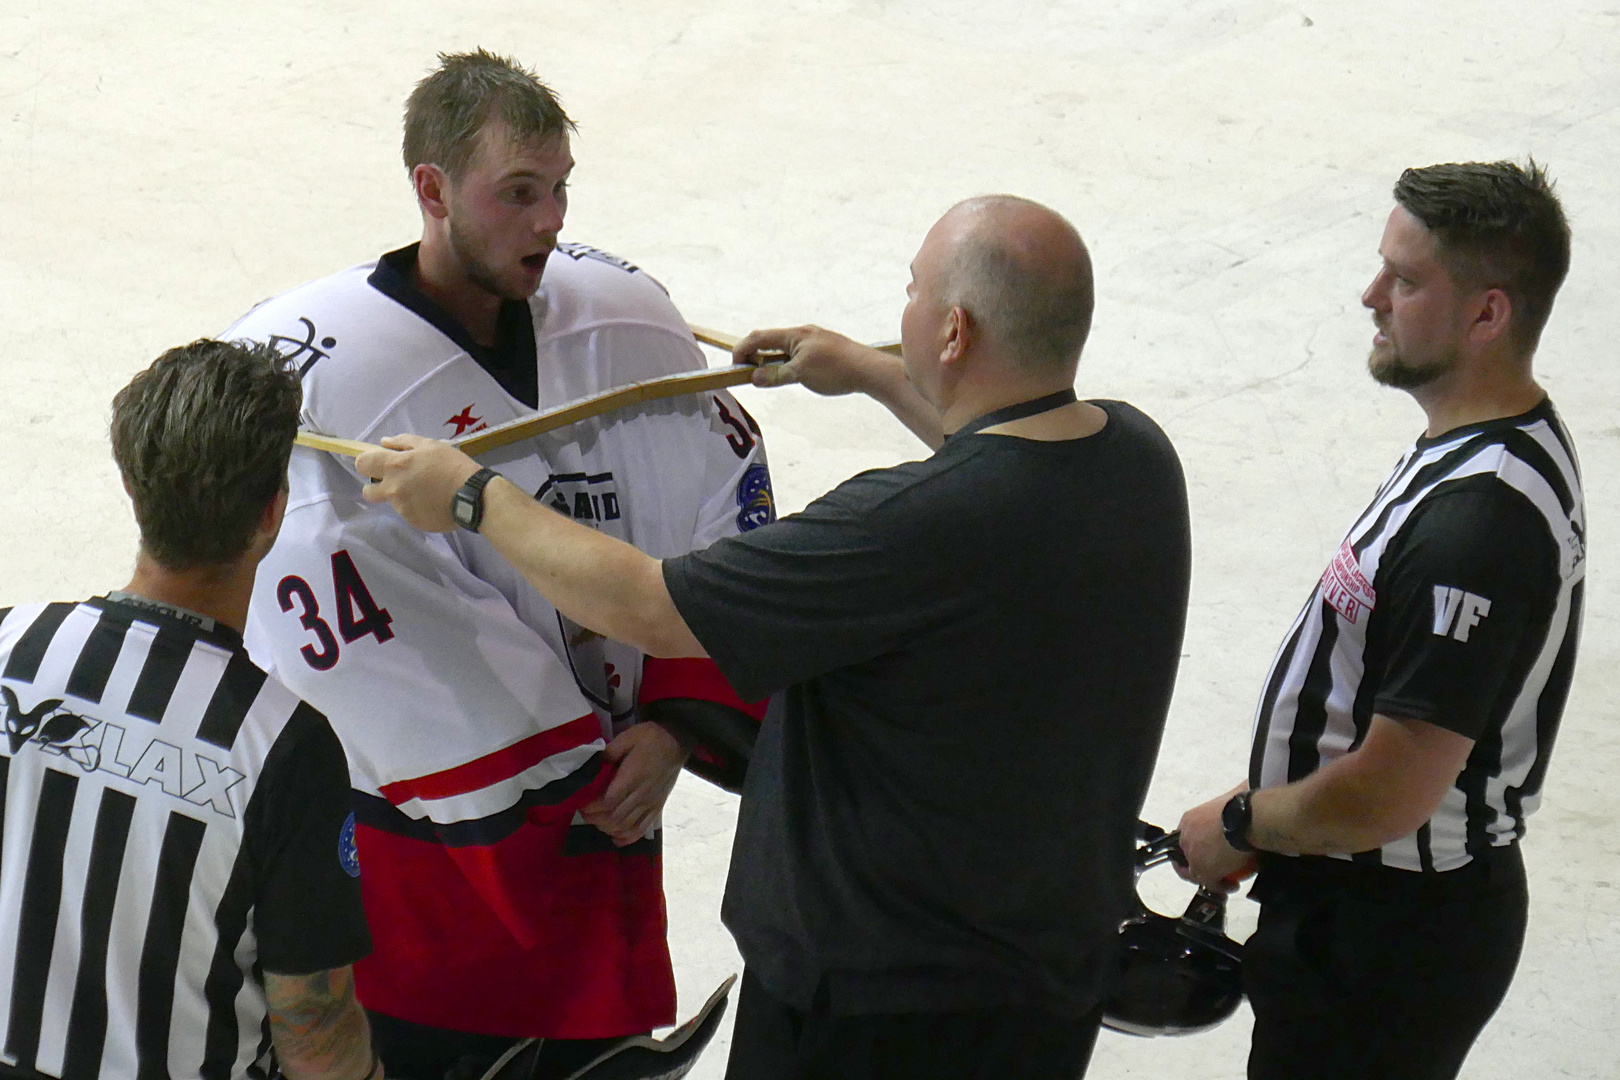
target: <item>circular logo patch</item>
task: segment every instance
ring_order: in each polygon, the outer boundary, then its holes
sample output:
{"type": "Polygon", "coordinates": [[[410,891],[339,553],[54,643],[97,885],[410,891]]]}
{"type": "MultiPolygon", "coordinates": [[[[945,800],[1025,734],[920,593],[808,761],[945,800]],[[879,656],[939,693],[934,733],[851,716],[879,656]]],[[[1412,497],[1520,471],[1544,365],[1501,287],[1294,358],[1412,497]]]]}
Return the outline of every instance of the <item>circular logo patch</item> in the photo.
{"type": "Polygon", "coordinates": [[[358,878],[360,874],[360,865],[356,840],[356,825],[355,816],[352,811],[347,817],[340,831],[338,850],[340,865],[349,876],[358,878]]]}

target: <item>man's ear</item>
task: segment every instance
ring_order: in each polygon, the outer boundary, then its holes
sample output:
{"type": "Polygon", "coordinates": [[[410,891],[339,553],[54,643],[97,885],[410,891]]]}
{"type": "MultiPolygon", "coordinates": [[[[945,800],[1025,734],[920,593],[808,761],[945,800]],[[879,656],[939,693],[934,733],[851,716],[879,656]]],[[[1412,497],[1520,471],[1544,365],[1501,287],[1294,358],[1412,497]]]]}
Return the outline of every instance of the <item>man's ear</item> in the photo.
{"type": "Polygon", "coordinates": [[[416,196],[423,213],[442,220],[448,216],[448,189],[451,183],[444,171],[436,165],[424,163],[414,166],[411,176],[416,196]]]}
{"type": "Polygon", "coordinates": [[[1468,337],[1471,343],[1478,345],[1488,345],[1505,339],[1511,329],[1513,311],[1511,299],[1501,288],[1488,289],[1475,300],[1473,308],[1473,319],[1468,331],[1468,337]]]}
{"type": "Polygon", "coordinates": [[[945,325],[945,340],[940,359],[942,365],[948,367],[959,364],[971,345],[975,336],[975,328],[967,311],[962,306],[954,306],[947,315],[945,325]]]}

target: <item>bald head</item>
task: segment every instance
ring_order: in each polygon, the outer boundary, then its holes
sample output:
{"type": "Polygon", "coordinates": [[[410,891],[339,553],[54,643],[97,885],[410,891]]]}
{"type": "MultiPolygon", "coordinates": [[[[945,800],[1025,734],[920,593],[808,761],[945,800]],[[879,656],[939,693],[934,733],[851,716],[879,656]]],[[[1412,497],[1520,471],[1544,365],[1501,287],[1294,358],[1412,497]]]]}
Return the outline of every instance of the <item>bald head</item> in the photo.
{"type": "Polygon", "coordinates": [[[1094,303],[1093,277],[1089,255],[1080,235],[1063,216],[1033,201],[1005,194],[968,199],[949,210],[932,229],[929,240],[941,243],[940,301],[943,305],[963,307],[993,350],[1032,368],[1059,367],[1077,362],[1090,328],[1094,303]]]}

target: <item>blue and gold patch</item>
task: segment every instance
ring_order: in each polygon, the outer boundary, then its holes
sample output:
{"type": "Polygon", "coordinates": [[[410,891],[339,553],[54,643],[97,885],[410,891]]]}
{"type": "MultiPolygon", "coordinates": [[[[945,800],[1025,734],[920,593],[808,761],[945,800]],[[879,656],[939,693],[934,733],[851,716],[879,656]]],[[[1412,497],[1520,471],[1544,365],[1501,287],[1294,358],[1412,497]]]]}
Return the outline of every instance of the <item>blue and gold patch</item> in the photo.
{"type": "Polygon", "coordinates": [[[356,837],[356,816],[352,811],[347,817],[340,831],[338,850],[340,864],[349,877],[360,877],[360,865],[356,837]]]}
{"type": "Polygon", "coordinates": [[[739,532],[746,532],[775,521],[776,515],[768,470],[764,464],[752,464],[744,473],[737,487],[736,499],[740,509],[736,520],[739,532]]]}

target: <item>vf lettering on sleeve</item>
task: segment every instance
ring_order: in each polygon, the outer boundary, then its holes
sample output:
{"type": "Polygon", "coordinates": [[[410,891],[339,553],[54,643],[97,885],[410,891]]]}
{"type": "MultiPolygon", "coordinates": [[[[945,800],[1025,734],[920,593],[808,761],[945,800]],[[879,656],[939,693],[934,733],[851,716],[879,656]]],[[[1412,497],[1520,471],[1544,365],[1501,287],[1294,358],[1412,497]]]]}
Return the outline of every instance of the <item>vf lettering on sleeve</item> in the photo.
{"type": "Polygon", "coordinates": [[[1433,586],[1434,604],[1433,633],[1437,636],[1450,636],[1463,643],[1468,641],[1472,629],[1490,614],[1491,600],[1454,587],[1438,585],[1433,586]]]}

